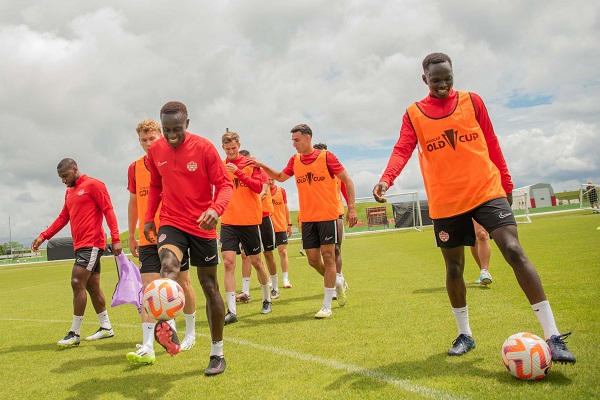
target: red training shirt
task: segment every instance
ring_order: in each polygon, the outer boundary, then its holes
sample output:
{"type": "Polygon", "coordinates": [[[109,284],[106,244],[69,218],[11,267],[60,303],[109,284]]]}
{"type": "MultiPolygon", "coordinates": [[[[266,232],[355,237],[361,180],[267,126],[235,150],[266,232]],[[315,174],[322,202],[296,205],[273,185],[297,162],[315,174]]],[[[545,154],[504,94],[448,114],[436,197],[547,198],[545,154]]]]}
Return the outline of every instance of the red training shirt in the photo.
{"type": "Polygon", "coordinates": [[[151,174],[150,189],[146,214],[144,218],[144,222],[152,222],[161,200],[160,226],[169,225],[195,236],[206,238],[216,238],[216,229],[209,231],[202,230],[198,226],[197,220],[208,208],[212,209],[220,216],[224,211],[231,198],[232,192],[232,184],[216,149],[212,143],[204,138],[187,132],[184,141],[175,148],[171,147],[164,137],[154,142],[148,151],[149,169],[151,174]]]}
{"type": "Polygon", "coordinates": [[[106,236],[102,225],[104,217],[110,230],[112,243],[120,243],[118,225],[109,194],[104,183],[85,174],[77,179],[73,187],[67,187],[65,197],[65,203],[61,212],[55,221],[43,232],[39,236],[43,241],[51,238],[70,222],[72,235],[74,243],[74,250],[89,247],[106,248],[106,236]]]}

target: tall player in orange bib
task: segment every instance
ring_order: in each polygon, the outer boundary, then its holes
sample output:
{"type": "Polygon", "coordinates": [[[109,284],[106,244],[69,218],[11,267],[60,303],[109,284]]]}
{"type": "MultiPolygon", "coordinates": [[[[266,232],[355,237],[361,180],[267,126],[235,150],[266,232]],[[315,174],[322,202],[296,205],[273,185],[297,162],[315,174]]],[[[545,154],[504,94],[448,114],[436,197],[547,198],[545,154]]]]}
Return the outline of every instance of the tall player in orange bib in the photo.
{"type": "MultiPolygon", "coordinates": [[[[144,218],[147,206],[150,182],[150,172],[148,168],[148,149],[154,142],[162,137],[161,127],[155,120],[147,119],[135,126],[139,142],[145,154],[131,164],[128,170],[128,189],[130,193],[128,208],[129,245],[133,256],[139,258],[143,289],[155,279],[159,279],[161,266],[156,243],[152,243],[146,239],[143,233],[144,218]],[[139,242],[135,238],[135,231],[139,226],[139,242]]],[[[189,275],[189,261],[186,253],[182,263],[181,268],[177,281],[184,290],[186,300],[184,310],[184,316],[186,323],[186,333],[181,345],[181,350],[189,350],[195,345],[195,329],[196,303],[195,294],[189,275]]],[[[155,363],[154,340],[154,332],[155,322],[142,306],[142,324],[143,340],[137,351],[128,353],[127,358],[131,363],[150,364],[155,363]]],[[[160,207],[155,217],[155,225],[159,226],[160,207]]]]}
{"type": "Polygon", "coordinates": [[[440,248],[446,264],[446,287],[458,328],[459,335],[448,352],[451,356],[460,356],[476,347],[469,324],[465,282],[463,276],[465,262],[464,247],[475,245],[474,219],[489,232],[506,260],[513,269],[518,282],[528,299],[543,329],[555,362],[574,363],[575,359],[562,340],[571,333],[561,335],[555,323],[554,316],[537,272],[525,254],[518,239],[516,224],[511,208],[513,185],[501,150],[483,101],[476,93],[454,91],[452,62],[446,54],[434,53],[424,58],[422,80],[429,88],[429,95],[424,99],[409,106],[403,118],[400,135],[380,182],[373,189],[374,198],[379,202],[385,202],[384,195],[405,166],[417,144],[420,164],[428,199],[430,215],[433,221],[437,244],[440,248]]]}
{"type": "Polygon", "coordinates": [[[331,305],[333,297],[337,295],[338,304],[343,307],[346,303],[346,296],[343,282],[336,276],[335,245],[340,240],[337,222],[339,215],[338,199],[339,189],[335,182],[336,177],[345,183],[348,196],[348,205],[347,220],[350,227],[354,226],[357,221],[354,186],[350,176],[333,153],[323,150],[317,150],[312,147],[312,130],[307,124],[300,124],[291,129],[292,142],[298,153],[291,157],[284,170],[278,172],[256,160],[254,165],[262,167],[272,179],[282,182],[295,175],[299,198],[300,212],[302,216],[302,241],[310,265],[324,277],[324,298],[320,312],[316,313],[315,318],[326,318],[332,316],[331,305]]]}

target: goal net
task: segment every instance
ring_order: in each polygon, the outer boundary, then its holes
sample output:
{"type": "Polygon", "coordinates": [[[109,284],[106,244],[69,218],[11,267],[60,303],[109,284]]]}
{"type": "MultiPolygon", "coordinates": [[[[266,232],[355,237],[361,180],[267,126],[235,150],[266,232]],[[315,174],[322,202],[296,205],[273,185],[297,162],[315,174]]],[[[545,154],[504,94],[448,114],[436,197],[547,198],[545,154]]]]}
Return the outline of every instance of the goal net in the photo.
{"type": "Polygon", "coordinates": [[[529,187],[514,189],[512,195],[513,199],[512,208],[515,219],[517,223],[530,223],[532,222],[530,218],[529,209],[531,204],[529,192],[529,187]]]}
{"type": "Polygon", "coordinates": [[[599,210],[600,190],[600,186],[589,183],[585,183],[580,186],[579,200],[581,209],[590,209],[598,211],[599,210]]]}
{"type": "Polygon", "coordinates": [[[373,197],[356,198],[358,222],[356,228],[346,233],[365,233],[371,231],[393,230],[400,229],[414,229],[422,231],[423,227],[423,213],[427,211],[426,202],[419,202],[418,192],[407,192],[401,193],[385,195],[387,203],[378,203],[374,201],[373,197]]]}

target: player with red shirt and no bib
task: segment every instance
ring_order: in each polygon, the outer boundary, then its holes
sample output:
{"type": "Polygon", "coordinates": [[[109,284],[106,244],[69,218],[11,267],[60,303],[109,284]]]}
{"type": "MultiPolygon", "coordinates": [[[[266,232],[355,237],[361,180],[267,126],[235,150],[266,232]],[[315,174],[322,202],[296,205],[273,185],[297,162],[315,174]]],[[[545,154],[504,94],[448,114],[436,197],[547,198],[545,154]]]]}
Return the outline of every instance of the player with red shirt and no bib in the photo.
{"type": "Polygon", "coordinates": [[[340,240],[337,225],[339,214],[339,205],[338,200],[339,190],[335,180],[336,176],[346,184],[348,199],[347,221],[350,227],[354,226],[357,221],[355,206],[355,195],[353,183],[347,172],[334,155],[326,150],[317,150],[312,147],[312,131],[308,125],[300,124],[291,129],[292,142],[298,153],[291,158],[283,171],[277,171],[255,160],[254,165],[262,167],[269,176],[275,180],[282,182],[294,176],[298,190],[300,210],[302,217],[302,236],[303,246],[306,252],[309,264],[324,277],[324,299],[320,310],[315,314],[315,318],[327,318],[332,315],[331,306],[333,296],[337,294],[338,304],[343,307],[346,303],[346,295],[343,283],[336,275],[335,252],[335,244],[340,240]]]}
{"type": "Polygon", "coordinates": [[[483,101],[474,93],[454,91],[452,62],[445,53],[433,53],[424,58],[422,79],[429,89],[429,96],[408,107],[403,119],[400,135],[380,182],[373,189],[374,198],[379,202],[385,202],[384,195],[405,166],[417,144],[420,164],[428,199],[430,215],[433,221],[437,244],[440,248],[446,264],[446,286],[459,335],[447,353],[452,356],[460,356],[475,348],[469,322],[464,277],[464,246],[473,246],[475,242],[474,219],[489,232],[506,260],[510,264],[542,327],[554,362],[575,363],[575,358],[562,341],[571,333],[561,335],[556,325],[551,307],[545,295],[539,275],[522,248],[518,238],[516,224],[511,208],[513,185],[501,150],[483,101]]]}
{"type": "MultiPolygon", "coordinates": [[[[147,207],[150,181],[149,161],[147,155],[149,147],[155,142],[162,137],[160,124],[150,118],[138,123],[136,127],[139,142],[145,154],[128,167],[128,188],[130,195],[128,207],[129,247],[133,256],[139,258],[139,262],[143,290],[149,284],[160,277],[161,264],[156,243],[152,243],[146,239],[143,233],[144,219],[147,207]],[[135,236],[136,228],[140,229],[139,243],[135,236]]],[[[185,255],[177,281],[184,291],[186,300],[183,312],[186,325],[186,333],[181,345],[181,350],[189,350],[194,346],[196,338],[195,329],[196,303],[195,293],[189,275],[189,261],[186,253],[185,255]]],[[[143,339],[142,343],[135,352],[128,352],[127,358],[131,363],[150,364],[155,363],[154,340],[155,321],[147,312],[143,306],[141,313],[143,339]]],[[[155,225],[159,225],[160,206],[155,217],[155,225]]],[[[173,327],[175,329],[175,320],[171,320],[173,327]]]]}
{"type": "Polygon", "coordinates": [[[71,328],[67,335],[57,343],[59,347],[72,347],[80,344],[80,332],[87,301],[86,291],[89,293],[101,327],[91,336],[86,337],[86,340],[96,340],[113,337],[114,333],[109,319],[104,295],[100,285],[100,274],[101,270],[100,259],[106,247],[106,239],[102,224],[103,215],[110,230],[112,245],[112,253],[118,257],[122,250],[117,222],[109,194],[103,182],[81,173],[78,168],[77,164],[73,159],[65,158],[57,165],[57,172],[62,181],[67,187],[63,209],[56,220],[31,243],[32,251],[37,251],[44,240],[51,238],[70,222],[75,252],[75,262],[72,270],[71,283],[73,294],[73,319],[71,328]]]}
{"type": "MultiPolygon", "coordinates": [[[[195,267],[206,301],[206,312],[210,330],[211,342],[209,366],[204,371],[205,375],[215,375],[224,372],[226,365],[223,353],[223,330],[224,306],[217,279],[218,252],[216,226],[231,197],[232,186],[216,149],[208,139],[186,132],[189,125],[187,108],[182,102],[171,101],[165,104],[160,111],[161,123],[164,137],[155,142],[148,150],[149,168],[151,176],[147,208],[145,216],[144,235],[152,244],[157,241],[161,266],[160,277],[177,280],[184,257],[189,252],[190,264],[195,267]],[[157,234],[154,219],[161,200],[160,227],[157,234]]],[[[166,321],[159,321],[155,328],[155,338],[171,355],[179,353],[180,347],[175,333],[166,321]]]]}

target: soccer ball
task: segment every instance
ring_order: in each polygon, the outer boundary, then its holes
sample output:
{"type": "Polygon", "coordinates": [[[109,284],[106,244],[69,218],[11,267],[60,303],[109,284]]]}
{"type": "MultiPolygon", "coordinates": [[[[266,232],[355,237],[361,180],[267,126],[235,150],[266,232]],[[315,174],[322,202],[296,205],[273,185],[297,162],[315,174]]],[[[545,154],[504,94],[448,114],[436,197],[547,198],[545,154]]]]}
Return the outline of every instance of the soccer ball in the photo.
{"type": "Polygon", "coordinates": [[[531,333],[525,332],[520,332],[509,337],[504,343],[502,350],[502,360],[507,369],[516,377],[523,380],[541,380],[546,376],[552,364],[550,348],[543,339],[531,333]]]}
{"type": "Polygon", "coordinates": [[[161,278],[151,282],[144,291],[143,300],[143,305],[148,314],[156,320],[169,320],[174,318],[182,312],[185,304],[185,296],[183,290],[179,284],[173,280],[165,278],[161,278]]]}

